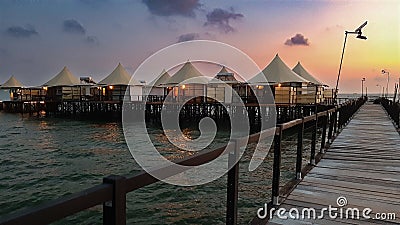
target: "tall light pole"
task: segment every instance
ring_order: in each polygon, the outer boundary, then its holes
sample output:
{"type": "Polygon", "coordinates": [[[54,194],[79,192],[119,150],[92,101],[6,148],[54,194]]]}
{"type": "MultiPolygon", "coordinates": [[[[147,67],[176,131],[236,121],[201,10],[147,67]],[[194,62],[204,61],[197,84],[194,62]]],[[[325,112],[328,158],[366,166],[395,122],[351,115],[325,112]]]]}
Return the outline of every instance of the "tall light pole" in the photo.
{"type": "Polygon", "coordinates": [[[338,87],[340,76],[343,60],[345,49],[347,39],[347,35],[350,34],[357,34],[357,37],[355,37],[359,39],[366,40],[367,38],[367,37],[362,35],[362,33],[361,29],[367,25],[367,21],[366,21],[359,27],[354,31],[345,31],[345,36],[343,48],[341,56],[340,64],[337,79],[335,90],[335,94],[334,103],[337,104],[337,99],[338,87]]]}
{"type": "Polygon", "coordinates": [[[367,80],[364,78],[363,77],[361,81],[362,85],[362,89],[361,87],[362,92],[362,96],[361,97],[363,98],[364,82],[367,80]]]}
{"type": "Polygon", "coordinates": [[[383,68],[382,73],[383,75],[387,73],[387,83],[386,92],[386,96],[384,97],[388,97],[388,93],[389,81],[389,71],[388,71],[384,69],[383,68]]]}

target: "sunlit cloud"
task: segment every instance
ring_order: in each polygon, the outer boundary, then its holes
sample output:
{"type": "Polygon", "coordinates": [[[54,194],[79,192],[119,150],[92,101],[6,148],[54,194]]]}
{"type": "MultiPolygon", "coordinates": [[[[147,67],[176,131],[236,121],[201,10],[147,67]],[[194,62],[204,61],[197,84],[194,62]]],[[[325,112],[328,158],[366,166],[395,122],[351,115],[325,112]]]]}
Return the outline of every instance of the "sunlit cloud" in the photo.
{"type": "Polygon", "coordinates": [[[300,34],[296,34],[296,35],[292,37],[289,40],[288,38],[284,44],[290,46],[294,46],[298,45],[305,46],[309,46],[310,44],[308,38],[305,38],[304,35],[300,34]]]}
{"type": "Polygon", "coordinates": [[[200,35],[197,33],[186,33],[188,34],[183,34],[178,37],[178,42],[177,40],[178,44],[180,42],[190,41],[194,40],[199,39],[200,35]]]}
{"type": "Polygon", "coordinates": [[[150,12],[154,15],[161,16],[176,16],[195,17],[195,10],[200,9],[201,5],[198,0],[143,0],[143,2],[147,7],[150,12]]]}
{"type": "Polygon", "coordinates": [[[85,38],[85,42],[90,45],[93,46],[99,46],[100,43],[99,42],[98,38],[95,36],[88,36],[85,38]]]}
{"type": "Polygon", "coordinates": [[[86,33],[86,29],[76,20],[72,19],[67,19],[69,20],[64,20],[63,25],[63,30],[68,33],[80,34],[84,34],[86,33]]]}
{"type": "Polygon", "coordinates": [[[243,14],[234,12],[233,7],[229,10],[230,11],[219,8],[215,8],[213,11],[209,12],[206,16],[207,20],[204,26],[210,26],[218,28],[221,32],[227,33],[235,31],[235,28],[230,25],[230,21],[237,20],[243,18],[244,16],[243,14]]]}

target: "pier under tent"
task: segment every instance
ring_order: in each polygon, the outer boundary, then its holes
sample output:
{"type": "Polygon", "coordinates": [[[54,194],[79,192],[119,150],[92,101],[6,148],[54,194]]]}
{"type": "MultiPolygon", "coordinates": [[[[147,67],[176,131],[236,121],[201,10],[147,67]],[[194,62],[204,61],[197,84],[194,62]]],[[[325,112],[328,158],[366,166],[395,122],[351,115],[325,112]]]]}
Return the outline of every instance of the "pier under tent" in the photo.
{"type": "Polygon", "coordinates": [[[297,95],[302,93],[298,93],[298,89],[301,89],[305,85],[307,85],[311,82],[300,76],[291,70],[283,61],[277,54],[271,62],[263,69],[261,73],[255,76],[249,80],[249,85],[253,85],[257,95],[262,97],[265,92],[265,87],[270,86],[272,91],[274,95],[275,103],[279,105],[292,105],[297,104],[297,95]]]}
{"type": "Polygon", "coordinates": [[[45,88],[41,87],[22,87],[21,90],[21,94],[18,99],[18,100],[23,101],[43,101],[45,100],[47,95],[47,91],[45,88]]]}
{"type": "Polygon", "coordinates": [[[299,104],[320,104],[324,102],[325,101],[324,96],[324,89],[327,85],[317,79],[312,75],[304,68],[300,62],[298,62],[296,66],[292,69],[295,73],[302,77],[306,79],[311,82],[308,85],[298,89],[297,102],[299,104]]]}
{"type": "Polygon", "coordinates": [[[167,94],[167,90],[166,83],[171,77],[169,73],[164,69],[163,69],[161,73],[152,81],[148,84],[143,87],[143,95],[147,97],[146,101],[153,102],[157,102],[162,101],[167,94]]]}
{"type": "Polygon", "coordinates": [[[13,76],[11,76],[6,82],[1,85],[0,86],[2,99],[0,99],[0,100],[5,101],[15,101],[19,99],[21,95],[21,89],[24,85],[18,80],[13,76]]]}
{"type": "Polygon", "coordinates": [[[143,84],[133,79],[131,81],[131,76],[122,65],[120,62],[115,69],[105,78],[99,82],[97,86],[93,88],[93,93],[96,97],[97,100],[106,101],[142,101],[142,92],[143,84]],[[129,93],[130,94],[125,96],[125,93],[129,93]]]}
{"type": "Polygon", "coordinates": [[[36,112],[42,111],[44,107],[44,102],[46,95],[46,91],[41,87],[26,87],[19,81],[15,77],[11,76],[9,80],[0,86],[1,95],[0,104],[0,108],[8,112],[18,112],[22,113],[27,112],[31,113],[36,112]]]}
{"type": "Polygon", "coordinates": [[[166,85],[168,93],[172,92],[172,97],[174,101],[180,102],[189,101],[189,103],[204,103],[205,101],[204,96],[207,96],[207,86],[209,79],[202,74],[189,60],[169,79],[167,80],[166,85]]]}

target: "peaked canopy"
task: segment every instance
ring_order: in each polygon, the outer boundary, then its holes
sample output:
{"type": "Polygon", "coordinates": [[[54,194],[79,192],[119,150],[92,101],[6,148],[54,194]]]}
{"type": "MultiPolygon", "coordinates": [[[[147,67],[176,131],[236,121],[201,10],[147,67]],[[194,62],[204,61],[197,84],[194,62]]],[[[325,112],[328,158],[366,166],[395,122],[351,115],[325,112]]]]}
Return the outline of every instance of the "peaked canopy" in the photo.
{"type": "Polygon", "coordinates": [[[151,81],[148,85],[148,86],[152,86],[153,87],[162,85],[166,83],[171,77],[169,73],[164,69],[163,70],[153,81],[151,81]]]}
{"type": "Polygon", "coordinates": [[[270,62],[270,64],[266,66],[262,72],[264,72],[255,76],[249,80],[249,83],[266,83],[265,79],[266,77],[268,83],[270,84],[285,83],[297,82],[298,83],[307,83],[311,82],[307,80],[298,75],[289,68],[282,60],[279,56],[278,54],[277,54],[274,59],[270,62]]]}
{"type": "Polygon", "coordinates": [[[16,88],[23,87],[23,84],[19,81],[13,76],[11,76],[4,84],[0,86],[0,87],[5,89],[8,88],[16,88]]]}
{"type": "Polygon", "coordinates": [[[318,80],[307,71],[305,69],[301,64],[299,61],[297,64],[292,70],[299,75],[304,78],[308,80],[312,83],[316,85],[320,85],[322,86],[326,85],[318,80]]]}
{"type": "Polygon", "coordinates": [[[233,72],[229,72],[225,66],[223,66],[219,72],[216,75],[212,81],[209,82],[214,83],[215,81],[215,79],[223,81],[226,83],[239,83],[235,77],[233,72]]]}
{"type": "Polygon", "coordinates": [[[134,85],[142,85],[137,81],[132,79],[131,83],[130,81],[131,79],[131,75],[129,75],[129,74],[122,65],[123,64],[119,63],[112,73],[98,83],[98,84],[107,85],[129,85],[127,84],[134,85]]]}
{"type": "Polygon", "coordinates": [[[78,85],[80,84],[80,80],[70,72],[70,70],[65,66],[60,73],[59,73],[54,77],[43,85],[44,86],[71,86],[78,85]]]}
{"type": "Polygon", "coordinates": [[[166,83],[166,84],[171,85],[176,85],[180,83],[207,83],[208,79],[199,71],[197,69],[192,63],[188,61],[184,64],[182,68],[177,71],[166,83]],[[193,78],[197,78],[191,81],[186,81],[193,78]]]}
{"type": "Polygon", "coordinates": [[[217,75],[220,74],[225,74],[230,73],[225,66],[223,66],[220,71],[219,71],[217,75]]]}

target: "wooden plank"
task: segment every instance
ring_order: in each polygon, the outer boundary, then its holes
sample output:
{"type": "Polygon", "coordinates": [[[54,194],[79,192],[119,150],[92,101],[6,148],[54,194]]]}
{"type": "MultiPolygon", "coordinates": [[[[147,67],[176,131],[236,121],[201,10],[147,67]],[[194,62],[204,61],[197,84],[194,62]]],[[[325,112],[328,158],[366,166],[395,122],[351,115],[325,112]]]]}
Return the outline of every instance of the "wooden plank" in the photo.
{"type": "Polygon", "coordinates": [[[325,185],[333,187],[343,187],[362,190],[369,190],[375,192],[387,194],[399,195],[400,197],[400,189],[397,187],[393,187],[381,185],[376,184],[375,182],[371,183],[363,182],[356,182],[353,180],[346,181],[340,180],[334,180],[334,181],[327,179],[323,179],[314,177],[306,176],[302,182],[303,183],[309,183],[317,185],[325,185]]]}
{"type": "Polygon", "coordinates": [[[394,187],[398,187],[400,183],[396,182],[390,181],[373,178],[365,179],[366,178],[352,177],[345,176],[347,177],[339,176],[329,176],[317,174],[308,174],[309,177],[314,177],[326,179],[332,183],[338,180],[343,181],[355,182],[362,183],[373,184],[377,184],[381,186],[394,187]]]}
{"type": "Polygon", "coordinates": [[[394,166],[383,165],[379,163],[374,163],[368,162],[361,164],[349,163],[345,163],[331,160],[330,162],[325,162],[329,160],[323,160],[322,162],[318,164],[318,167],[325,168],[342,168],[352,170],[363,170],[368,171],[373,169],[373,171],[382,172],[386,171],[391,172],[400,172],[400,167],[394,166]]]}
{"type": "Polygon", "coordinates": [[[361,209],[367,208],[371,208],[375,212],[391,212],[396,213],[400,212],[400,205],[396,205],[382,201],[372,196],[367,198],[356,195],[352,195],[349,193],[332,193],[324,191],[310,191],[295,189],[288,198],[289,199],[309,202],[315,204],[321,204],[326,206],[330,206],[337,207],[336,201],[339,196],[343,195],[347,198],[348,204],[346,207],[355,207],[361,209]]]}
{"type": "Polygon", "coordinates": [[[360,197],[371,198],[376,198],[380,200],[400,206],[400,196],[386,193],[382,193],[366,190],[354,189],[347,187],[334,187],[319,185],[317,184],[303,183],[296,188],[299,190],[310,191],[315,192],[319,191],[324,192],[333,193],[335,194],[346,193],[346,197],[348,195],[355,195],[360,197]]]}
{"type": "MultiPolygon", "coordinates": [[[[326,208],[327,206],[319,204],[315,204],[307,202],[287,199],[284,204],[280,206],[286,209],[295,208],[301,210],[305,208],[313,208],[317,210],[321,210],[322,208],[326,208]]],[[[334,221],[337,222],[341,223],[358,224],[386,224],[391,223],[396,224],[396,221],[383,221],[368,219],[360,218],[360,220],[352,220],[334,221]]],[[[323,218],[329,219],[329,214],[328,212],[324,212],[325,217],[323,218]]],[[[376,214],[372,213],[371,212],[371,217],[376,217],[376,214]]],[[[318,221],[313,221],[316,222],[320,222],[318,221]]]]}
{"type": "Polygon", "coordinates": [[[400,182],[400,176],[396,173],[388,172],[384,174],[380,173],[381,172],[369,171],[354,171],[343,169],[324,168],[320,167],[316,167],[311,171],[316,174],[330,175],[341,176],[353,177],[370,178],[374,178],[384,180],[392,181],[396,181],[400,182]]]}

